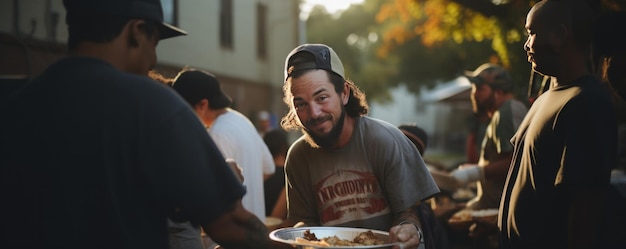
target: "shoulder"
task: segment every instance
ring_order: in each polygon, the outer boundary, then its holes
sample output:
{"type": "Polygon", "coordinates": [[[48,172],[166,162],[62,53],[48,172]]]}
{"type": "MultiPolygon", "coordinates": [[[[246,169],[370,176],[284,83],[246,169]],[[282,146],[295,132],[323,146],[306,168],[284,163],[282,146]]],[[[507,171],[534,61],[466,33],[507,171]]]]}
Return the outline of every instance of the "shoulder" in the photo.
{"type": "Polygon", "coordinates": [[[399,137],[404,137],[404,135],[397,127],[386,121],[366,116],[363,116],[358,119],[358,129],[362,134],[364,138],[367,138],[379,140],[394,140],[399,137]]]}
{"type": "Polygon", "coordinates": [[[245,135],[247,136],[253,133],[258,136],[256,129],[250,120],[246,116],[239,112],[233,109],[227,108],[227,111],[221,114],[216,120],[211,129],[211,131],[222,133],[222,132],[235,133],[239,135],[245,135]]]}
{"type": "Polygon", "coordinates": [[[522,102],[518,100],[513,98],[513,99],[508,100],[502,104],[498,111],[505,114],[509,114],[509,113],[515,116],[519,115],[523,115],[528,111],[528,107],[522,102]]]}
{"type": "Polygon", "coordinates": [[[115,68],[110,64],[102,60],[96,58],[76,56],[71,56],[60,60],[49,67],[38,77],[33,80],[34,87],[52,88],[56,91],[62,92],[65,96],[71,96],[77,100],[82,99],[104,102],[102,101],[109,101],[117,105],[125,105],[128,109],[139,108],[169,108],[173,106],[180,107],[184,102],[170,87],[155,81],[144,75],[137,75],[121,71],[115,68]]]}
{"type": "Polygon", "coordinates": [[[354,141],[358,144],[360,144],[373,151],[394,151],[395,149],[390,148],[401,148],[414,147],[406,136],[395,126],[383,120],[364,116],[359,119],[356,132],[360,133],[356,137],[361,141],[354,141]]]}
{"type": "Polygon", "coordinates": [[[525,110],[523,109],[528,109],[526,105],[521,101],[517,99],[513,98],[505,102],[508,104],[508,108],[515,110],[516,109],[520,109],[525,110]]]}
{"type": "Polygon", "coordinates": [[[613,106],[613,102],[610,90],[607,85],[603,83],[594,76],[586,76],[582,78],[577,80],[576,84],[579,89],[578,94],[571,99],[572,104],[579,104],[594,108],[599,108],[604,107],[613,106]]]}
{"type": "Polygon", "coordinates": [[[300,136],[297,140],[293,142],[288,151],[289,156],[288,158],[291,156],[302,154],[309,154],[309,150],[313,150],[316,148],[314,148],[306,141],[305,136],[305,135],[300,136]]]}

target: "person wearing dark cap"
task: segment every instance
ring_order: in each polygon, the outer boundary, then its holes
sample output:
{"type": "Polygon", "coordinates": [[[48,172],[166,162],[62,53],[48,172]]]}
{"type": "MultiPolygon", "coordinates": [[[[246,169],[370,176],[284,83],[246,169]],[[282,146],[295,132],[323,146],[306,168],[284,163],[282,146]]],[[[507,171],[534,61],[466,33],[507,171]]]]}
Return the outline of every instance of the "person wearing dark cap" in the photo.
{"type": "Polygon", "coordinates": [[[528,36],[523,48],[527,54],[528,61],[534,71],[552,78],[549,89],[541,94],[532,105],[513,138],[514,155],[504,187],[498,220],[500,248],[623,248],[624,244],[608,246],[602,238],[608,227],[606,222],[615,217],[605,216],[605,198],[610,188],[610,175],[617,162],[617,125],[613,100],[609,90],[592,74],[590,48],[595,17],[586,0],[559,1],[555,0],[543,0],[534,4],[527,14],[525,26],[528,36]]]}
{"type": "Polygon", "coordinates": [[[266,215],[284,220],[286,217],[287,211],[285,183],[284,164],[290,144],[288,137],[288,133],[282,129],[278,128],[269,131],[263,134],[263,140],[272,154],[276,170],[275,174],[273,175],[264,182],[264,186],[266,205],[266,215]]]}
{"type": "MultiPolygon", "coordinates": [[[[499,207],[504,181],[508,172],[512,157],[513,146],[510,141],[527,112],[527,108],[525,104],[515,98],[512,92],[514,85],[508,72],[501,66],[489,63],[484,63],[471,72],[467,72],[465,76],[472,83],[471,100],[475,109],[481,109],[485,111],[490,121],[487,125],[484,136],[481,140],[480,155],[477,164],[462,164],[450,174],[461,184],[466,184],[472,182],[477,182],[477,195],[466,203],[466,209],[458,211],[495,209],[499,207]]],[[[475,243],[485,243],[484,247],[488,248],[494,244],[490,245],[488,239],[496,241],[494,229],[485,232],[476,226],[467,234],[479,241],[475,243]]],[[[495,219],[492,225],[495,227],[495,219]]]]}
{"type": "Polygon", "coordinates": [[[262,222],[240,204],[245,190],[187,103],[171,89],[148,78],[147,73],[156,63],[156,46],[159,40],[184,34],[181,30],[164,23],[160,0],[66,0],[69,56],[54,63],[30,82],[3,101],[0,123],[0,160],[3,208],[1,248],[133,248],[168,249],[168,218],[202,225],[211,237],[227,248],[269,248],[272,243],[262,222]]]}
{"type": "MultiPolygon", "coordinates": [[[[439,207],[439,202],[446,202],[440,198],[448,198],[447,195],[442,196],[440,191],[440,193],[425,201],[420,203],[414,207],[414,211],[417,215],[424,228],[423,232],[426,239],[424,240],[430,242],[425,244],[425,249],[444,249],[451,248],[449,241],[447,232],[441,222],[442,222],[435,212],[436,209],[443,209],[443,207],[439,207]]],[[[402,132],[417,148],[421,156],[424,156],[428,143],[428,136],[425,130],[413,123],[407,123],[397,126],[402,132]]],[[[425,161],[428,167],[428,162],[425,161]]]]}
{"type": "Polygon", "coordinates": [[[417,148],[421,156],[422,155],[423,156],[425,151],[427,147],[428,137],[426,132],[420,127],[414,124],[403,124],[397,127],[411,140],[411,141],[417,148]]]}
{"type": "Polygon", "coordinates": [[[293,224],[358,227],[389,231],[392,241],[401,243],[402,248],[415,248],[424,246],[420,220],[412,210],[413,206],[439,192],[418,151],[398,128],[386,122],[366,116],[368,109],[364,93],[351,81],[346,79],[343,65],[333,49],[323,44],[303,44],[292,50],[286,58],[285,71],[284,100],[290,111],[280,121],[285,130],[300,130],[305,134],[291,145],[285,166],[288,206],[288,221],[293,224]]]}
{"type": "Polygon", "coordinates": [[[254,213],[259,219],[264,220],[266,216],[264,192],[264,180],[274,174],[275,168],[271,154],[267,146],[259,135],[254,125],[246,116],[231,108],[232,101],[230,97],[224,93],[218,80],[213,74],[204,71],[191,68],[187,68],[179,73],[172,84],[173,89],[181,95],[194,110],[207,129],[213,140],[217,145],[224,157],[232,159],[241,167],[244,181],[248,191],[243,198],[244,207],[254,213]]]}
{"type": "Polygon", "coordinates": [[[472,84],[471,101],[473,105],[485,110],[490,121],[486,127],[485,134],[481,141],[480,156],[477,164],[467,164],[452,172],[452,176],[461,183],[466,183],[474,181],[479,181],[478,185],[479,193],[474,200],[468,202],[468,207],[474,209],[498,208],[503,181],[507,174],[512,155],[512,145],[509,141],[519,126],[527,111],[526,105],[515,98],[512,92],[513,88],[513,83],[509,74],[502,66],[487,63],[480,66],[475,70],[465,75],[472,84]]]}

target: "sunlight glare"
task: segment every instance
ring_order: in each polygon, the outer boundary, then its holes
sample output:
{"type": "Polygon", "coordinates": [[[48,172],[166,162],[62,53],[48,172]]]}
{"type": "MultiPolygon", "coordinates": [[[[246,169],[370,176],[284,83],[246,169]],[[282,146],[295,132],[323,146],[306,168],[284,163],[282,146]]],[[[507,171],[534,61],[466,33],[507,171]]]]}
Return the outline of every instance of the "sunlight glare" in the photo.
{"type": "Polygon", "coordinates": [[[348,8],[352,4],[359,4],[363,2],[363,0],[303,0],[301,7],[301,18],[306,19],[312,8],[316,5],[323,5],[329,13],[336,13],[344,10],[348,8]]]}

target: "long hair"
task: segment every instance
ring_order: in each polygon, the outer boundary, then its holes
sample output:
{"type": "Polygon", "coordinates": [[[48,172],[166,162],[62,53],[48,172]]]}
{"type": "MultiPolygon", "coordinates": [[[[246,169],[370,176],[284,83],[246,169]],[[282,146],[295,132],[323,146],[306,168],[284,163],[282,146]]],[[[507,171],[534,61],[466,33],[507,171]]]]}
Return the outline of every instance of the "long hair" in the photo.
{"type": "MultiPolygon", "coordinates": [[[[366,100],[366,95],[351,81],[343,78],[337,74],[326,71],[329,79],[334,86],[336,93],[341,93],[345,84],[349,85],[350,91],[349,98],[347,104],[344,106],[347,114],[352,117],[359,117],[367,114],[369,110],[369,106],[366,100]]],[[[281,119],[281,126],[286,130],[296,130],[302,127],[298,120],[298,117],[295,109],[292,104],[292,100],[293,96],[291,92],[291,80],[287,80],[283,87],[284,96],[283,100],[289,109],[288,113],[281,119]]],[[[291,79],[300,77],[305,74],[305,73],[316,69],[307,69],[305,70],[300,70],[292,73],[291,79]]]]}
{"type": "Polygon", "coordinates": [[[626,59],[626,47],[624,47],[626,40],[623,36],[623,32],[626,31],[626,12],[607,12],[598,20],[595,31],[593,44],[594,58],[596,63],[596,73],[613,91],[617,98],[626,101],[626,75],[620,65],[615,65],[616,60],[621,60],[622,64],[626,59]]]}

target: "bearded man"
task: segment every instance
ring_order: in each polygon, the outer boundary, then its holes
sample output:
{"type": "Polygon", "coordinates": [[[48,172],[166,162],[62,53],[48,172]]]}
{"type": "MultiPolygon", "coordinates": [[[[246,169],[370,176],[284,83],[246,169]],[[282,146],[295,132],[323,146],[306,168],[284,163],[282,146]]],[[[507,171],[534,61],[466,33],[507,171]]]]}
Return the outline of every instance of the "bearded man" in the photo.
{"type": "Polygon", "coordinates": [[[358,227],[389,231],[392,241],[401,242],[396,248],[423,248],[424,244],[420,221],[413,211],[414,206],[440,192],[417,149],[398,128],[386,122],[365,116],[368,110],[364,93],[359,90],[354,83],[346,79],[342,63],[332,48],[322,44],[305,44],[295,48],[287,57],[285,67],[284,101],[290,109],[280,123],[285,130],[300,130],[305,134],[291,146],[285,165],[288,206],[287,226],[299,223],[307,225],[358,227]]]}

